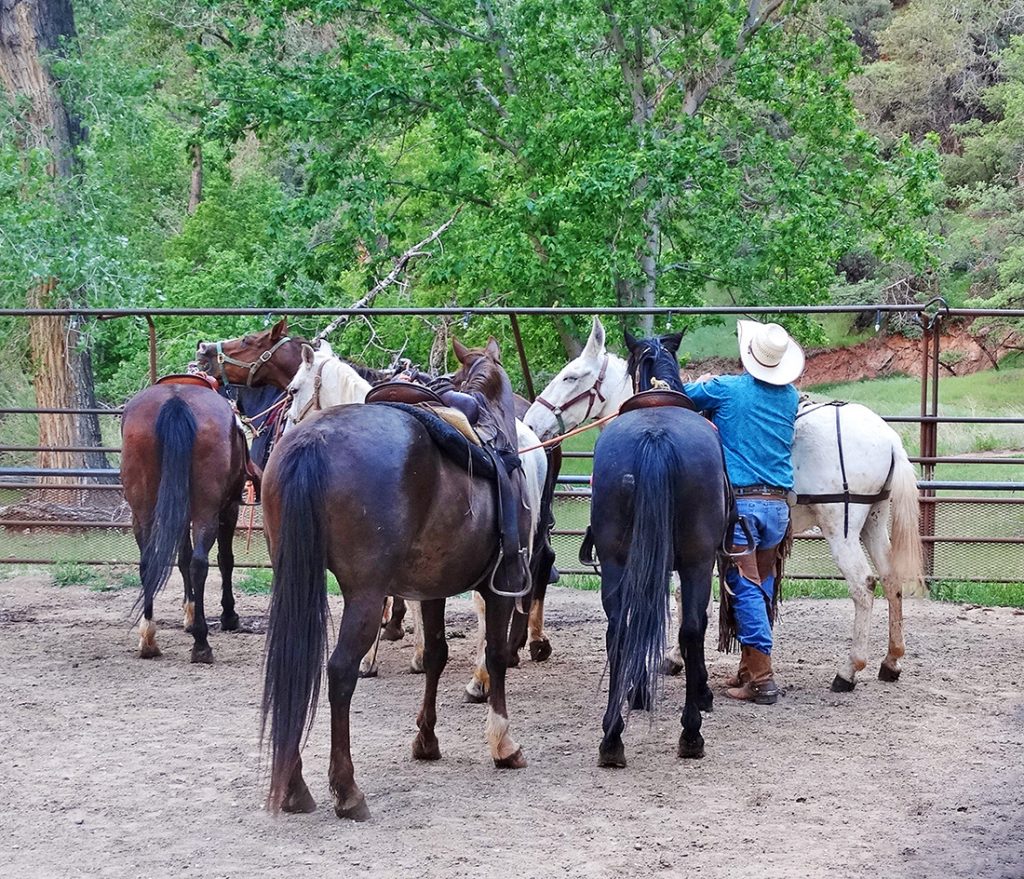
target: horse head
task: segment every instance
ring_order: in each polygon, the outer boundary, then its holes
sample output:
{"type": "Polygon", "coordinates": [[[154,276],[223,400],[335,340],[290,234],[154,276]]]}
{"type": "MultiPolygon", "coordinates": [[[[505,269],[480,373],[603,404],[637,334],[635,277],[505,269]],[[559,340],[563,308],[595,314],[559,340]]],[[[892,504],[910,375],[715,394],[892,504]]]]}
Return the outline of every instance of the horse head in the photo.
{"type": "Polygon", "coordinates": [[[605,330],[599,318],[595,315],[589,337],[580,355],[568,363],[541,392],[524,416],[523,421],[544,441],[573,429],[591,418],[598,418],[615,411],[630,391],[626,387],[625,362],[606,351],[605,330]]]}
{"type": "Polygon", "coordinates": [[[453,337],[453,349],[461,365],[460,369],[451,377],[451,384],[455,391],[473,396],[485,404],[495,423],[496,431],[503,438],[493,437],[491,426],[478,424],[478,433],[486,440],[515,447],[516,440],[515,417],[515,401],[510,382],[501,364],[499,343],[491,336],[484,348],[470,349],[453,337]]]}
{"type": "Polygon", "coordinates": [[[202,370],[216,377],[224,384],[239,384],[249,386],[274,385],[284,390],[299,364],[299,348],[303,340],[288,336],[287,317],[264,330],[233,339],[210,342],[200,341],[197,345],[196,362],[202,370]]]}
{"type": "Polygon", "coordinates": [[[676,333],[638,340],[626,330],[625,341],[629,352],[628,371],[633,380],[634,390],[638,392],[652,389],[654,380],[666,383],[669,389],[682,392],[683,386],[679,372],[679,366],[676,355],[683,333],[676,333]]]}

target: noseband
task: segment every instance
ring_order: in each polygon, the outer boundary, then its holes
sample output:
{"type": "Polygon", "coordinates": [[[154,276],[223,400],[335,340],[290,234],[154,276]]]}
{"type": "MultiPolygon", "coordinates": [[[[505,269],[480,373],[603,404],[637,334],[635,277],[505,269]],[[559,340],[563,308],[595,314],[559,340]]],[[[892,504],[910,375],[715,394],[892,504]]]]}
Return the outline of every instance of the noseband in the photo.
{"type": "Polygon", "coordinates": [[[224,367],[225,363],[237,366],[249,370],[245,384],[246,387],[252,387],[252,383],[260,368],[269,362],[278,349],[291,340],[290,337],[283,337],[268,350],[262,353],[255,361],[249,362],[241,361],[223,352],[223,341],[216,342],[216,360],[220,369],[220,381],[225,386],[233,383],[228,381],[224,367]]]}
{"type": "Polygon", "coordinates": [[[563,417],[563,413],[582,399],[588,399],[586,412],[580,423],[587,421],[596,401],[599,400],[603,403],[606,399],[600,390],[606,375],[609,358],[607,352],[603,358],[596,382],[591,388],[581,392],[560,406],[554,405],[539,395],[534,400],[551,411],[556,419],[560,433],[567,432],[563,417]]]}

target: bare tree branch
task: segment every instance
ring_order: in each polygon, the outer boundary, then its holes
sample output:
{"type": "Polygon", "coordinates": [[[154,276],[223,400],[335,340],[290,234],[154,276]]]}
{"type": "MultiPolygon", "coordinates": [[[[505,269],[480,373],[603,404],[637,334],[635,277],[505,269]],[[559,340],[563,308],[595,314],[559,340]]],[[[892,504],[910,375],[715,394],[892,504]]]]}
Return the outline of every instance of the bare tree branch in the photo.
{"type": "Polygon", "coordinates": [[[411,0],[402,0],[407,6],[414,10],[430,22],[441,28],[457,35],[462,36],[477,42],[484,43],[491,42],[487,37],[465,30],[439,17],[427,9],[411,0]]]}
{"type": "MultiPolygon", "coordinates": [[[[399,277],[406,269],[410,261],[416,257],[432,255],[423,249],[436,241],[448,230],[455,221],[462,209],[461,205],[450,218],[425,238],[404,252],[396,261],[391,271],[361,298],[351,305],[351,309],[362,309],[370,307],[375,298],[385,289],[398,281],[399,277]]],[[[352,315],[346,314],[339,316],[313,337],[314,345],[351,320],[352,315]]]]}

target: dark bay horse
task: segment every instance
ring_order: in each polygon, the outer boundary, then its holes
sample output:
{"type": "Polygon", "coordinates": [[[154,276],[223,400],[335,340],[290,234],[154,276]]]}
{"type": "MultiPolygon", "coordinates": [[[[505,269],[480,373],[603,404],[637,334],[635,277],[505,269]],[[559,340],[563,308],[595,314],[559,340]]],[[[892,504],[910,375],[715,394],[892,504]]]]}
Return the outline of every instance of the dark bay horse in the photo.
{"type": "MultiPolygon", "coordinates": [[[[448,657],[444,621],[445,598],[479,587],[486,602],[486,663],[491,685],[486,733],[495,766],[514,769],[526,765],[520,747],[511,737],[505,699],[508,629],[514,601],[489,588],[498,562],[497,500],[493,486],[462,452],[454,456],[444,453],[419,417],[399,406],[371,404],[334,407],[320,412],[285,434],[269,463],[263,482],[264,521],[275,572],[266,653],[262,723],[270,725],[271,774],[268,806],[294,812],[312,811],[316,805],[301,774],[301,736],[312,722],[327,645],[325,567],[336,576],[345,600],[336,645],[326,665],[332,722],[329,778],[337,816],[361,820],[370,816],[364,797],[355,780],[350,748],[350,702],[357,683],[359,663],[376,636],[386,595],[394,594],[423,602],[425,689],[412,751],[415,759],[438,760],[440,751],[435,733],[437,686],[448,657]]],[[[511,423],[511,391],[492,342],[485,351],[462,351],[463,368],[453,381],[455,388],[486,400],[492,421],[504,430],[511,423]]],[[[501,583],[523,589],[529,587],[524,569],[518,583],[502,576],[501,583]]],[[[519,530],[520,546],[529,546],[530,534],[519,530]]]]}
{"type": "Polygon", "coordinates": [[[209,553],[215,541],[218,545],[218,565],[222,579],[222,630],[237,630],[239,622],[232,593],[233,537],[247,473],[248,452],[244,435],[230,404],[211,389],[190,384],[159,383],[142,390],[125,405],[121,422],[122,441],[121,476],[126,499],[132,511],[133,531],[140,550],[141,608],[139,656],[145,658],[159,656],[153,619],[153,600],[168,578],[176,559],[185,585],[185,624],[194,637],[191,662],[212,663],[203,595],[209,566],[209,553]]]}
{"type": "MultiPolygon", "coordinates": [[[[608,618],[607,641],[609,695],[598,759],[601,766],[625,767],[623,708],[650,708],[657,697],[669,610],[669,576],[674,569],[679,575],[683,609],[678,637],[686,672],[686,694],[678,752],[680,757],[702,758],[701,710],[711,710],[712,700],[703,651],[713,568],[726,532],[730,512],[729,493],[720,444],[713,426],[695,412],[674,406],[627,411],[607,425],[595,444],[590,533],[601,564],[601,600],[608,618]]],[[[638,340],[626,335],[635,390],[649,390],[655,378],[677,392],[682,390],[676,356],[680,335],[638,340]]]]}

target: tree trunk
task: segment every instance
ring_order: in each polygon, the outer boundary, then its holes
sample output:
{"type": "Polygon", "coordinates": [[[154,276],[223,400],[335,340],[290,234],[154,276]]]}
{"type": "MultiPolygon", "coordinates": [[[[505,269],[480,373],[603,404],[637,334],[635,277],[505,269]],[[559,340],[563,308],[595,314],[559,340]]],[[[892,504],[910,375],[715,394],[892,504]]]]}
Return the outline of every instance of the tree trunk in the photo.
{"type": "MultiPolygon", "coordinates": [[[[50,65],[50,58],[66,57],[74,49],[77,38],[70,0],[0,0],[0,80],[14,105],[21,108],[19,135],[24,149],[46,149],[50,155],[49,174],[56,180],[67,183],[76,171],[76,148],[85,137],[77,118],[69,112],[60,92],[60,84],[50,65]]],[[[96,408],[90,357],[80,343],[80,321],[45,315],[29,319],[36,402],[39,408],[96,408]]],[[[98,416],[39,413],[39,447],[102,446],[98,416]]],[[[45,468],[109,467],[104,452],[39,451],[38,465],[45,468]]],[[[54,307],[57,278],[41,279],[27,294],[27,305],[34,308],[54,307]]],[[[52,484],[60,478],[47,478],[43,484],[52,484]]]]}
{"type": "Polygon", "coordinates": [[[190,152],[192,163],[191,181],[187,211],[189,216],[194,215],[202,200],[203,180],[203,161],[201,145],[198,141],[190,145],[190,152]]]}

